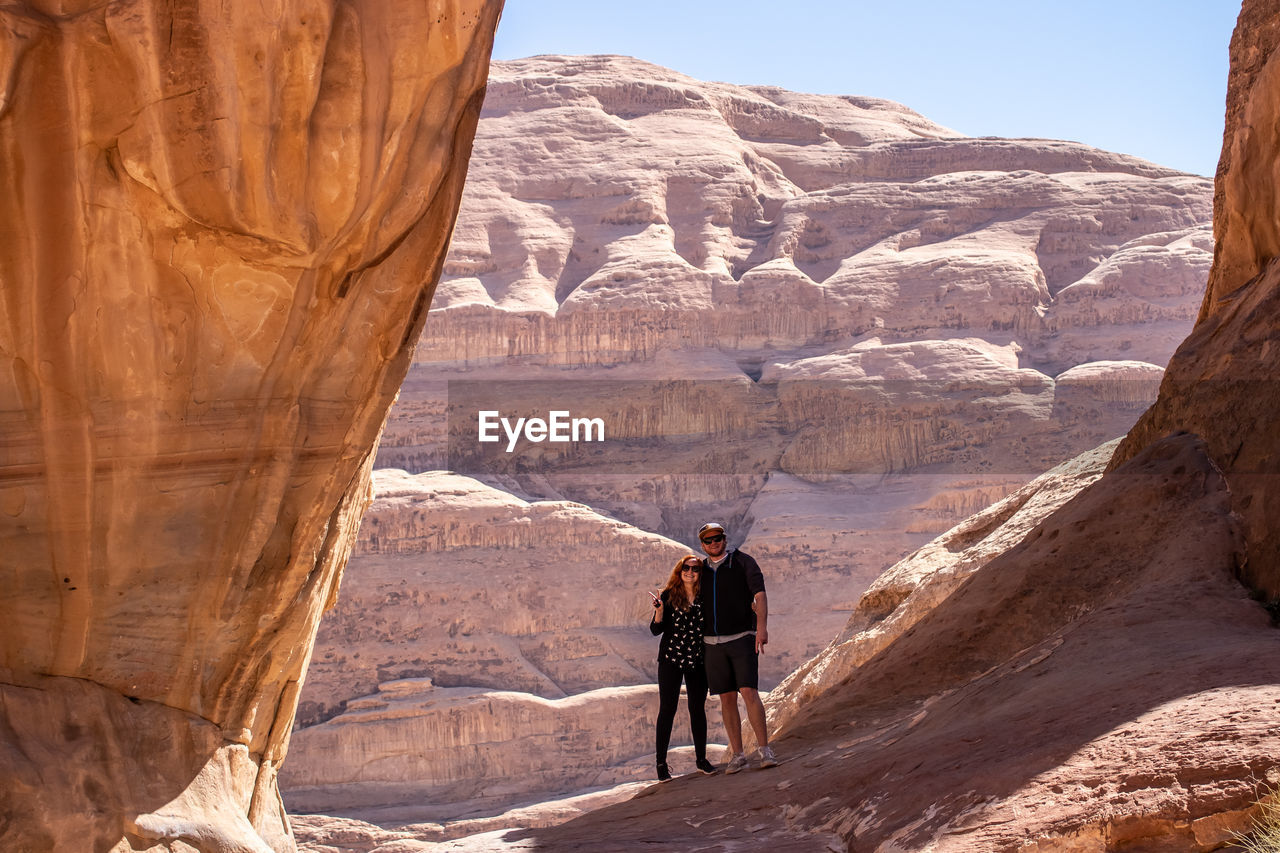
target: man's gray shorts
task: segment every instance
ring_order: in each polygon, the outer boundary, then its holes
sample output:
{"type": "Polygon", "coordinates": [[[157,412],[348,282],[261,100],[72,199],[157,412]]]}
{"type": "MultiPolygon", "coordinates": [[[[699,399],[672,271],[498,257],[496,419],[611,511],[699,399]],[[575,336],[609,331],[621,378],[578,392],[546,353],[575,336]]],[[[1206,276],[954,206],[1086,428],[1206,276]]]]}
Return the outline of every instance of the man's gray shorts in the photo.
{"type": "Polygon", "coordinates": [[[758,689],[758,656],[755,650],[755,634],[749,634],[727,643],[715,644],[708,643],[704,645],[705,661],[709,690],[711,694],[721,694],[735,692],[741,688],[758,689]]]}

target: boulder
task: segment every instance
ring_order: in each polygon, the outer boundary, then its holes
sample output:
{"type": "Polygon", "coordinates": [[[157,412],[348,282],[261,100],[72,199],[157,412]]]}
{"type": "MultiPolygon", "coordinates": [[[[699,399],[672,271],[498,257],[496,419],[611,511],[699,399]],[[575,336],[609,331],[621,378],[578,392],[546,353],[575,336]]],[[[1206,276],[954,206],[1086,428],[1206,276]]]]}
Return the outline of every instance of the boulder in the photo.
{"type": "Polygon", "coordinates": [[[332,601],[368,495],[374,445],[411,357],[446,250],[481,102],[500,2],[431,2],[401,9],[378,3],[291,2],[271,5],[139,0],[110,4],[14,2],[0,10],[0,215],[6,234],[0,258],[0,424],[0,508],[6,552],[0,567],[0,668],[5,698],[0,715],[0,844],[9,849],[118,849],[287,850],[294,846],[274,787],[319,618],[332,601]]]}

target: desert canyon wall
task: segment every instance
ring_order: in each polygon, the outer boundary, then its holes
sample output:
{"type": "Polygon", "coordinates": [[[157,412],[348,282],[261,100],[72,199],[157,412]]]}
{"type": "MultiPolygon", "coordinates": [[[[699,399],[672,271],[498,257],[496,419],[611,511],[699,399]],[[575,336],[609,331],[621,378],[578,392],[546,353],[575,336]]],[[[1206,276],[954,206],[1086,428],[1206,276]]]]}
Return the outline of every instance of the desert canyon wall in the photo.
{"type": "Polygon", "coordinates": [[[375,493],[334,610],[321,626],[283,782],[289,807],[393,822],[440,821],[653,774],[650,737],[656,643],[645,628],[647,597],[708,517],[729,523],[732,542],[758,557],[770,580],[771,642],[761,667],[776,713],[807,702],[838,669],[846,675],[1101,474],[1107,457],[1093,449],[1124,434],[1155,398],[1166,361],[1197,317],[1212,256],[1210,181],[1073,142],[966,138],[892,102],[703,82],[627,57],[541,57],[494,64],[453,244],[416,355],[379,447],[375,493]],[[609,440],[599,445],[478,444],[476,411],[543,416],[549,407],[605,416],[609,440]],[[541,742],[549,710],[558,715],[557,747],[549,756],[541,742]],[[537,738],[523,738],[512,718],[536,721],[537,738]],[[1028,481],[1085,453],[1046,481],[1028,481]],[[842,653],[815,657],[833,640],[842,653]],[[878,639],[851,644],[868,628],[878,639]]]}
{"type": "Polygon", "coordinates": [[[1249,546],[1243,577],[1274,607],[1280,600],[1280,462],[1274,426],[1280,394],[1277,378],[1277,335],[1274,319],[1280,300],[1280,273],[1274,267],[1280,252],[1280,198],[1275,172],[1280,140],[1278,91],[1280,87],[1280,21],[1267,3],[1245,3],[1231,43],[1232,76],[1228,92],[1223,148],[1214,193],[1214,263],[1195,330],[1172,357],[1157,402],[1122,445],[1113,464],[1120,465],[1164,434],[1180,430],[1203,436],[1214,461],[1229,478],[1234,508],[1245,521],[1249,546]]]}
{"type": "Polygon", "coordinates": [[[1214,268],[1198,323],[1171,363],[1156,404],[1120,445],[1106,444],[1060,467],[938,538],[876,581],[837,640],[772,693],[769,705],[783,764],[774,770],[712,780],[682,779],[563,825],[478,838],[473,850],[498,850],[539,845],[558,850],[628,850],[646,843],[796,850],[907,851],[1212,851],[1230,847],[1233,832],[1247,831],[1258,798],[1280,779],[1275,721],[1280,699],[1277,629],[1265,605],[1274,599],[1276,519],[1266,508],[1272,478],[1276,324],[1277,178],[1274,105],[1280,101],[1280,10],[1266,0],[1245,0],[1232,44],[1226,132],[1217,183],[1214,268]]]}
{"type": "Polygon", "coordinates": [[[405,373],[445,254],[483,95],[499,0],[432,0],[416,4],[315,0],[268,4],[135,0],[106,4],[31,1],[0,8],[0,448],[0,845],[9,850],[119,850],[288,851],[295,846],[275,785],[320,614],[332,603],[369,491],[374,445],[405,373]]]}

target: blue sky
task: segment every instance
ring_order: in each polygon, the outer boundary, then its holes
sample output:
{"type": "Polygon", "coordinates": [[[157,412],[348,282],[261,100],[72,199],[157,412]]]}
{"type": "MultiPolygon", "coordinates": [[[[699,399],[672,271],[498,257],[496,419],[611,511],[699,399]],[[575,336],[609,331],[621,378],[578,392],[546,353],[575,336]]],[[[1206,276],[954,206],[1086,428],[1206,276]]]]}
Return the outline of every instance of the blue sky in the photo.
{"type": "Polygon", "coordinates": [[[607,53],[631,55],[706,80],[775,85],[802,92],[869,95],[899,101],[937,122],[969,135],[1024,136],[1075,140],[1203,175],[1213,175],[1221,149],[1229,40],[1240,5],[1238,0],[924,0],[908,4],[854,0],[703,0],[624,2],[612,0],[507,0],[495,45],[495,59],[509,59],[533,55],[607,53]]]}

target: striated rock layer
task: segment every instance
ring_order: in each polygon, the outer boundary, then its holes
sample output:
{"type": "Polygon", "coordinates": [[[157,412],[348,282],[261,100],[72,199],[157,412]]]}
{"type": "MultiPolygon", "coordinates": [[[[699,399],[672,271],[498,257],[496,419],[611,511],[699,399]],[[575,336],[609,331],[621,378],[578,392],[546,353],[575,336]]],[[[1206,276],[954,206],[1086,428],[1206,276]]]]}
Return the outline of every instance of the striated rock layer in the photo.
{"type": "MultiPolygon", "coordinates": [[[[379,451],[378,466],[504,477],[518,493],[582,502],[679,541],[712,516],[747,534],[753,502],[774,473],[814,483],[832,475],[918,472],[936,465],[970,477],[973,495],[1002,496],[1046,469],[1125,432],[1154,397],[1154,383],[1125,367],[1092,376],[1115,385],[1106,406],[1084,407],[1080,366],[1125,363],[1160,368],[1194,321],[1212,255],[1210,182],[1125,155],[1052,140],[966,138],[892,102],[860,96],[822,96],[701,81],[638,60],[617,56],[540,57],[495,64],[455,236],[415,360],[379,451]],[[553,408],[602,417],[608,428],[607,446],[572,455],[521,446],[513,456],[476,442],[476,413],[487,408],[530,415],[553,408]],[[1065,374],[1072,400],[1059,406],[1054,383],[1065,374]],[[884,395],[850,393],[853,383],[888,386],[884,395]],[[704,485],[714,474],[736,477],[712,494],[704,485]]],[[[968,513],[938,518],[910,542],[822,555],[871,576],[968,513]]],[[[915,505],[926,518],[940,496],[923,487],[915,505]]],[[[861,488],[845,488],[850,502],[874,502],[861,488]]],[[[850,514],[849,527],[868,529],[876,519],[850,514]]]]}
{"type": "Polygon", "coordinates": [[[1275,106],[1280,100],[1280,12],[1273,3],[1246,0],[1233,42],[1224,155],[1218,177],[1215,264],[1200,320],[1171,363],[1156,404],[1122,443],[1097,480],[1107,447],[1058,475],[1088,486],[1062,504],[1062,489],[1044,482],[958,528],[898,567],[864,598],[846,633],[773,699],[778,752],[791,759],[768,775],[740,774],[713,788],[676,784],[558,827],[488,838],[472,848],[631,849],[650,841],[806,851],[828,843],[858,851],[1210,851],[1229,845],[1232,831],[1246,830],[1254,802],[1277,779],[1275,713],[1280,697],[1276,627],[1254,595],[1276,595],[1273,425],[1280,410],[1273,386],[1277,234],[1275,106]]]}
{"type": "MultiPolygon", "coordinates": [[[[693,531],[711,517],[730,525],[731,542],[758,557],[770,583],[771,643],[761,673],[767,689],[842,634],[860,596],[882,571],[958,522],[1026,485],[1036,474],[1122,434],[1155,398],[1163,362],[1192,324],[1211,260],[1210,187],[1205,179],[1065,141],[963,138],[896,103],[703,82],[628,57],[538,57],[494,66],[452,250],[377,461],[386,472],[348,571],[343,599],[323,629],[301,704],[298,749],[313,788],[348,779],[359,760],[341,738],[397,741],[390,715],[342,721],[348,705],[401,678],[430,678],[437,687],[522,690],[550,700],[653,679],[653,647],[640,590],[660,583],[693,531]],[[603,418],[608,440],[577,444],[478,442],[478,411],[545,417],[550,408],[603,418]]],[[[527,761],[523,745],[495,734],[507,750],[493,765],[547,784],[542,796],[562,796],[586,778],[568,763],[556,775],[527,761]]],[[[595,732],[597,748],[630,760],[649,743],[620,744],[632,720],[595,732]]],[[[458,770],[457,791],[478,790],[488,770],[466,764],[473,742],[441,764],[458,770]]],[[[386,753],[369,780],[405,778],[415,756],[386,753]]],[[[485,733],[506,721],[458,718],[498,757],[485,733]]]]}
{"type": "Polygon", "coordinates": [[[449,366],[551,364],[583,366],[647,361],[660,352],[712,345],[754,366],[806,346],[828,347],[873,332],[894,341],[1002,333],[1021,343],[1029,366],[1049,365],[1051,373],[1097,357],[1086,342],[1060,339],[1062,329],[1101,320],[1113,326],[1110,348],[1129,338],[1130,357],[1162,365],[1183,333],[1153,337],[1141,325],[1190,319],[1208,264],[1181,239],[1186,230],[1208,223],[1209,181],[1129,157],[1068,142],[965,138],[895,103],[872,98],[806,95],[773,88],[702,82],[628,57],[542,57],[495,64],[462,215],[416,363],[449,366]],[[1078,287],[1061,317],[1056,296],[1092,274],[1107,285],[1078,287]],[[1115,258],[1111,274],[1101,277],[1101,265],[1127,245],[1133,251],[1115,258]],[[1079,304],[1086,295],[1097,319],[1085,320],[1079,304]]]}
{"type": "Polygon", "coordinates": [[[950,532],[896,568],[865,596],[843,636],[771,699],[783,765],[766,773],[655,786],[639,797],[559,826],[479,837],[467,849],[630,850],[652,842],[691,848],[845,849],[863,851],[1210,851],[1228,846],[1232,832],[1245,830],[1259,794],[1277,781],[1275,711],[1280,698],[1276,627],[1254,595],[1277,595],[1273,429],[1280,407],[1273,391],[1277,239],[1275,106],[1280,100],[1280,11],[1271,3],[1246,0],[1233,43],[1224,155],[1218,179],[1215,266],[1197,327],[1170,364],[1158,401],[1107,462],[1106,446],[950,532]]]}
{"type": "Polygon", "coordinates": [[[334,716],[351,699],[374,693],[383,682],[426,677],[440,687],[479,687],[519,691],[554,699],[606,686],[652,683],[656,676],[656,642],[645,626],[652,608],[646,590],[656,588],[687,548],[569,502],[529,502],[465,477],[441,473],[414,475],[381,469],[375,473],[376,497],[358,537],[358,568],[348,573],[339,602],[322,624],[297,720],[303,726],[334,716]]]}
{"type": "MultiPolygon", "coordinates": [[[[299,749],[283,773],[284,795],[291,809],[335,815],[356,814],[379,823],[455,820],[470,813],[494,814],[510,803],[541,799],[547,790],[587,788],[652,777],[653,721],[659,707],[656,685],[609,688],[551,701],[522,692],[436,687],[426,680],[412,679],[382,684],[377,694],[350,703],[345,712],[327,723],[302,729],[295,736],[299,749]],[[603,740],[598,733],[607,729],[614,736],[603,740]]],[[[672,752],[672,765],[687,764],[692,770],[693,759],[672,752]]]]}
{"type": "Polygon", "coordinates": [[[0,8],[0,497],[0,589],[0,789],[0,847],[29,850],[114,849],[289,850],[294,845],[274,787],[318,619],[332,599],[368,495],[373,446],[410,360],[451,230],[483,93],[499,0],[435,0],[403,8],[377,2],[309,0],[269,5],[133,0],[103,5],[24,2],[0,8]]]}

